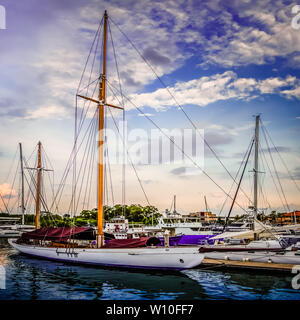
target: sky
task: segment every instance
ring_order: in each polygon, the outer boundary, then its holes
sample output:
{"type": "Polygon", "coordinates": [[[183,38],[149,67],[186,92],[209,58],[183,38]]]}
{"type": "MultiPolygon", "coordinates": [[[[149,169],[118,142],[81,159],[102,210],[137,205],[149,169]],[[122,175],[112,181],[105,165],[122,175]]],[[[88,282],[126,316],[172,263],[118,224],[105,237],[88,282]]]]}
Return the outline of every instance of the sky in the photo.
{"type": "MultiPolygon", "coordinates": [[[[153,129],[162,128],[181,138],[182,131],[197,128],[210,147],[188,136],[185,149],[188,154],[196,145],[199,153],[191,156],[193,161],[189,163],[180,161],[142,164],[136,163],[136,174],[130,164],[126,165],[126,203],[147,204],[147,200],[161,211],[171,207],[173,195],[177,195],[177,211],[186,213],[205,210],[204,195],[207,199],[209,208],[218,215],[229,192],[232,198],[235,192],[230,175],[235,177],[254,133],[255,115],[260,114],[262,122],[274,142],[269,147],[270,155],[261,130],[260,184],[259,207],[281,211],[300,209],[299,187],[300,173],[300,149],[299,145],[300,121],[300,10],[295,1],[197,1],[165,0],[161,1],[101,0],[0,0],[6,15],[6,29],[0,29],[0,190],[5,202],[10,194],[17,199],[18,187],[11,168],[18,164],[14,160],[19,142],[22,142],[25,157],[29,158],[40,140],[54,169],[55,187],[59,184],[73,147],[74,135],[75,96],[94,36],[105,9],[109,13],[113,45],[108,35],[108,55],[113,58],[115,49],[123,93],[134,103],[124,102],[128,130],[133,140],[128,145],[133,148],[135,135],[141,130],[147,136],[140,136],[144,152],[153,129]],[[281,184],[273,183],[277,176],[272,167],[272,159],[281,184]],[[133,47],[123,33],[133,42],[133,47]]],[[[251,155],[242,185],[243,192],[239,193],[233,214],[243,214],[253,197],[253,156],[251,155]]],[[[114,203],[122,203],[122,166],[111,163],[114,203]]],[[[68,211],[71,195],[71,182],[66,182],[65,192],[60,202],[59,212],[64,213],[68,211]]],[[[113,59],[108,58],[108,80],[116,84],[117,74],[113,59]]],[[[91,208],[96,206],[96,189],[93,185],[91,199],[88,203],[79,199],[79,208],[91,208]]],[[[221,214],[226,214],[231,203],[228,199],[221,214]]],[[[116,105],[117,100],[108,91],[108,99],[116,105]]],[[[113,113],[118,122],[123,117],[115,109],[113,113]]],[[[113,126],[111,115],[107,121],[107,126],[113,126]]],[[[107,204],[112,204],[113,196],[107,198],[107,204]]],[[[92,108],[87,118],[92,118],[92,108]]],[[[5,207],[0,199],[0,209],[5,207]]]]}

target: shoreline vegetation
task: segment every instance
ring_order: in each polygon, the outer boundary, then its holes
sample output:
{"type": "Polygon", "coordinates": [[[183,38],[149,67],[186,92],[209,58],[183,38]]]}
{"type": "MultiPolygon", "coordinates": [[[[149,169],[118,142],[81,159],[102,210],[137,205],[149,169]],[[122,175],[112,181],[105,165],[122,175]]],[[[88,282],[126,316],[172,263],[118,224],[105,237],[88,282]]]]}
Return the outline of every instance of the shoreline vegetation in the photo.
{"type": "MultiPolygon", "coordinates": [[[[157,224],[159,219],[162,215],[159,213],[157,208],[153,206],[142,206],[138,204],[124,205],[118,204],[112,207],[110,206],[104,206],[104,220],[107,221],[117,217],[124,216],[128,220],[129,224],[139,224],[148,225],[157,224]]],[[[61,215],[48,212],[41,212],[40,219],[41,227],[60,227],[83,226],[97,226],[97,209],[95,208],[91,210],[84,210],[78,215],[72,217],[70,214],[65,214],[61,215]]],[[[24,216],[25,224],[34,225],[35,218],[35,214],[25,214],[24,216]]],[[[16,214],[0,213],[0,217],[20,218],[20,214],[16,214]]]]}
{"type": "MultiPolygon", "coordinates": [[[[125,205],[117,204],[113,206],[104,206],[104,220],[107,222],[114,218],[125,216],[130,225],[136,224],[147,225],[154,225],[158,224],[158,220],[163,215],[159,213],[157,208],[153,206],[142,206],[138,204],[125,205]]],[[[48,212],[41,212],[40,217],[41,227],[52,227],[91,226],[97,226],[97,209],[95,208],[91,210],[85,210],[73,217],[69,214],[55,214],[48,212]]],[[[272,210],[271,214],[266,215],[264,214],[258,214],[257,219],[262,222],[268,222],[274,225],[283,225],[284,223],[286,213],[278,213],[272,210]]],[[[26,225],[34,225],[35,221],[35,214],[25,214],[24,219],[26,225]]],[[[11,214],[0,212],[0,218],[5,218],[5,217],[21,219],[21,214],[11,214]]],[[[227,222],[230,224],[236,221],[244,219],[248,216],[245,215],[236,215],[227,222]]],[[[225,217],[218,217],[216,222],[219,224],[224,224],[225,217]]],[[[299,219],[297,216],[297,221],[299,224],[299,219]]]]}

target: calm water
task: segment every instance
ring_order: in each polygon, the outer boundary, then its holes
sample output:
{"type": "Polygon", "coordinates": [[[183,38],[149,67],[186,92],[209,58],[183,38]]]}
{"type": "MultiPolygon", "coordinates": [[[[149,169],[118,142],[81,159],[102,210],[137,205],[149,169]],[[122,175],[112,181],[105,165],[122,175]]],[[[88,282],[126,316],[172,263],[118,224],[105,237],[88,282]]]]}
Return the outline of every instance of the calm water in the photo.
{"type": "Polygon", "coordinates": [[[0,244],[0,264],[5,265],[6,277],[6,289],[0,289],[0,300],[25,299],[25,300],[36,299],[58,300],[73,299],[139,300],[148,299],[152,300],[195,299],[237,299],[241,300],[258,299],[277,299],[300,300],[300,290],[293,290],[291,284],[292,274],[284,276],[236,272],[225,272],[196,269],[176,273],[154,272],[133,272],[124,270],[75,266],[66,264],[30,258],[19,254],[2,240],[0,244]]]}

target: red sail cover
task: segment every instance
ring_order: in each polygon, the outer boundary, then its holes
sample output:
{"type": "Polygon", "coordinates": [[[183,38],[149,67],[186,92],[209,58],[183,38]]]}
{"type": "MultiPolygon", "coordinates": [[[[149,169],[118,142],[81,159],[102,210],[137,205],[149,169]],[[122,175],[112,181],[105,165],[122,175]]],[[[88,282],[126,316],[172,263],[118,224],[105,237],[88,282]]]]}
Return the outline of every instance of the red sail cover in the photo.
{"type": "Polygon", "coordinates": [[[131,248],[144,247],[150,244],[148,240],[153,238],[147,237],[140,237],[142,238],[134,239],[113,239],[108,242],[103,246],[106,248],[131,248]]]}
{"type": "Polygon", "coordinates": [[[45,240],[62,241],[67,240],[73,236],[80,233],[88,231],[91,228],[85,227],[73,227],[75,228],[67,227],[56,227],[58,228],[50,227],[44,227],[31,232],[27,232],[22,234],[22,239],[30,239],[45,240]]]}

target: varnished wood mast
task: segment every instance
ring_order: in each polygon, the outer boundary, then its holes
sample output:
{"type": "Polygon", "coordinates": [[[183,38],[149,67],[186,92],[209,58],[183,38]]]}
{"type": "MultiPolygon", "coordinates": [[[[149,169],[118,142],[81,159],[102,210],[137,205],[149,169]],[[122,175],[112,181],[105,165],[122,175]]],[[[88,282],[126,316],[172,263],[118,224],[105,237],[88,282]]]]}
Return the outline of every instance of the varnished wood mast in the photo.
{"type": "Polygon", "coordinates": [[[76,95],[79,97],[98,104],[98,128],[99,132],[98,153],[98,200],[97,205],[98,209],[97,214],[97,248],[103,247],[104,243],[104,236],[103,229],[104,219],[103,204],[104,172],[104,156],[103,152],[104,134],[104,107],[106,106],[115,108],[123,110],[124,108],[107,103],[106,102],[106,66],[107,44],[107,27],[108,17],[106,9],[104,14],[103,39],[103,47],[102,74],[100,75],[99,88],[99,96],[98,100],[88,97],[81,95],[76,95]]]}
{"type": "Polygon", "coordinates": [[[104,118],[104,106],[106,98],[106,53],[107,31],[107,14],[106,10],[104,14],[103,49],[103,64],[101,81],[99,83],[99,114],[98,118],[99,122],[99,141],[98,148],[99,152],[98,163],[98,204],[97,227],[97,248],[102,247],[104,243],[103,224],[103,185],[104,181],[103,172],[103,159],[104,161],[103,152],[103,140],[104,118]]]}

